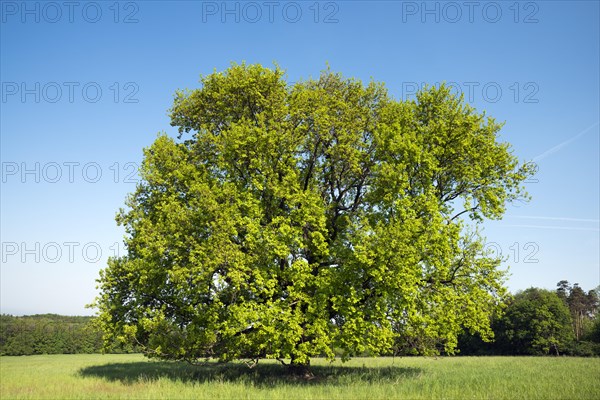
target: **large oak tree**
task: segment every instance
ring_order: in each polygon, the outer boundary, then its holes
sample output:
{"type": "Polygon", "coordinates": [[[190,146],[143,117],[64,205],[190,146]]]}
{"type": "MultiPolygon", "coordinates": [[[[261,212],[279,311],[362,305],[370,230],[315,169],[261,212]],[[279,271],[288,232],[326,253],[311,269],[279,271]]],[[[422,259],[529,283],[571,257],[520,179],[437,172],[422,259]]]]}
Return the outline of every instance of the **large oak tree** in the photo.
{"type": "Polygon", "coordinates": [[[99,278],[100,294],[96,302],[107,339],[133,340],[151,356],[192,361],[212,356],[222,360],[272,358],[290,360],[294,366],[306,366],[313,355],[333,356],[336,348],[347,357],[367,351],[375,355],[400,346],[411,346],[418,352],[454,351],[459,333],[466,330],[490,337],[489,318],[505,297],[500,260],[482,253],[483,240],[472,227],[487,218],[501,219],[507,202],[527,196],[521,184],[532,172],[528,165],[521,166],[508,145],[497,140],[501,124],[475,110],[444,86],[424,88],[413,101],[399,101],[390,97],[382,84],[372,82],[367,85],[326,70],[319,78],[288,84],[282,70],[243,64],[203,77],[201,88],[177,93],[171,113],[172,125],[179,128],[180,141],[161,134],[144,153],[141,182],[116,219],[126,228],[127,255],[111,259],[99,278]]]}

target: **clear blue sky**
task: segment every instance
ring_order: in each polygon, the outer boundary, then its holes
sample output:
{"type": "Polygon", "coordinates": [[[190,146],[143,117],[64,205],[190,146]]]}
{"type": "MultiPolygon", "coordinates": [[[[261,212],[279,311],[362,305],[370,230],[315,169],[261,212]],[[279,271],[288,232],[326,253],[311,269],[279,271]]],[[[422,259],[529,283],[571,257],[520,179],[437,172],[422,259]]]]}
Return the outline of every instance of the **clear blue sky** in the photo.
{"type": "Polygon", "coordinates": [[[197,88],[199,76],[241,61],[284,67],[291,81],[318,75],[327,65],[349,77],[385,82],[394,98],[407,98],[423,83],[452,82],[476,108],[506,122],[500,138],[513,144],[515,155],[539,164],[538,180],[528,184],[533,202],[509,206],[505,219],[484,225],[489,247],[502,252],[512,273],[507,285],[513,291],[533,286],[551,288],[564,278],[589,290],[600,284],[599,249],[599,36],[600,4],[596,1],[480,2],[327,1],[319,2],[227,2],[173,1],[93,2],[30,2],[2,0],[1,5],[1,159],[2,163],[0,312],[18,314],[44,313],[87,314],[93,312],[83,307],[95,297],[95,280],[109,255],[123,252],[122,231],[114,222],[115,213],[135,186],[130,176],[141,160],[142,149],[150,144],[161,130],[176,135],[167,115],[176,88],[197,88]]]}

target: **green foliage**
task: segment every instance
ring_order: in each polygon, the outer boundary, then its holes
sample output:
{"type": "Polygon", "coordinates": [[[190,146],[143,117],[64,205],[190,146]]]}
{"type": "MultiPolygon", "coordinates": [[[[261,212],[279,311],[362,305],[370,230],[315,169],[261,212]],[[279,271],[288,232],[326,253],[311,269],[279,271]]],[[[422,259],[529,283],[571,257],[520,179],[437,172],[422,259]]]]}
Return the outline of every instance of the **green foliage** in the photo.
{"type": "Polygon", "coordinates": [[[600,356],[600,343],[589,341],[582,340],[580,341],[574,341],[570,343],[569,347],[567,347],[564,353],[572,356],[583,357],[595,357],[600,356]]]}
{"type": "Polygon", "coordinates": [[[600,303],[598,288],[585,293],[583,289],[576,283],[571,286],[567,280],[558,281],[556,292],[569,308],[571,314],[574,334],[577,341],[579,341],[588,335],[593,328],[593,318],[597,316],[600,303]]]}
{"type": "Polygon", "coordinates": [[[362,83],[325,70],[318,79],[287,85],[282,70],[242,64],[202,78],[201,89],[177,93],[171,113],[172,125],[192,137],[180,143],[162,134],[144,153],[141,182],[116,220],[126,228],[127,256],[111,259],[99,278],[100,295],[95,303],[106,340],[132,341],[142,346],[148,356],[191,361],[212,356],[224,361],[241,358],[291,359],[293,364],[307,365],[312,356],[334,357],[334,349],[341,349],[344,358],[363,353],[378,354],[408,347],[420,354],[453,353],[460,331],[479,332],[486,340],[492,337],[488,318],[500,307],[506,294],[498,260],[482,253],[483,240],[476,231],[467,231],[465,219],[478,223],[485,218],[501,218],[507,202],[527,196],[520,184],[532,173],[530,167],[520,167],[507,144],[496,141],[501,125],[470,107],[445,86],[424,88],[415,101],[396,101],[389,97],[382,83],[362,83]]]}
{"type": "Polygon", "coordinates": [[[98,325],[94,317],[84,316],[64,316],[53,314],[43,314],[17,317],[3,314],[0,318],[0,355],[18,356],[23,355],[46,354],[84,354],[106,352],[112,353],[133,352],[137,350],[134,346],[120,344],[115,341],[104,344],[103,339],[103,332],[98,325]]]}
{"type": "Polygon", "coordinates": [[[0,315],[0,355],[62,354],[89,353],[100,352],[102,348],[102,333],[90,325],[91,317],[68,317],[50,314],[19,317],[0,315]]]}
{"type": "Polygon", "coordinates": [[[572,286],[564,280],[557,283],[556,296],[563,301],[564,308],[557,304],[556,298],[543,289],[531,288],[525,294],[521,293],[509,302],[505,315],[495,317],[492,326],[497,342],[486,343],[476,334],[463,333],[459,339],[460,354],[473,355],[497,355],[542,354],[557,354],[559,348],[561,354],[575,356],[600,356],[600,319],[598,315],[598,289],[592,290],[585,294],[577,284],[572,286]],[[551,344],[552,340],[560,342],[558,347],[551,344]],[[570,318],[565,315],[565,308],[570,312],[570,318]],[[535,335],[543,339],[534,340],[535,335]],[[569,335],[568,329],[573,329],[569,335]],[[549,339],[554,334],[554,339],[549,339]]]}
{"type": "Polygon", "coordinates": [[[570,347],[574,337],[571,327],[571,317],[568,308],[556,293],[542,289],[531,288],[516,294],[507,308],[504,316],[497,321],[495,328],[498,344],[500,351],[506,354],[532,354],[536,355],[551,354],[558,355],[570,347]]]}
{"type": "Polygon", "coordinates": [[[600,312],[599,315],[598,313],[593,321],[593,322],[588,334],[587,339],[595,343],[599,343],[600,345],[600,312]]]}

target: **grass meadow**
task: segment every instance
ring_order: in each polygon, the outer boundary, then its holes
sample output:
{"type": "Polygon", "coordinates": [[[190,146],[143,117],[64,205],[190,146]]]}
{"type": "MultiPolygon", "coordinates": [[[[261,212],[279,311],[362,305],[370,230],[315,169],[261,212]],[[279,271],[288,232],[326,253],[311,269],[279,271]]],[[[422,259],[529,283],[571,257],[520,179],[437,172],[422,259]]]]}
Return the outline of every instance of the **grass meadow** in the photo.
{"type": "Polygon", "coordinates": [[[149,361],[140,354],[126,355],[44,355],[40,356],[0,357],[0,396],[2,400],[16,398],[71,399],[78,398],[109,399],[113,398],[136,399],[168,398],[173,399],[431,399],[600,399],[600,358],[544,357],[520,357],[356,358],[343,364],[339,361],[332,363],[319,359],[312,359],[314,379],[308,380],[291,375],[276,361],[261,360],[255,368],[250,369],[243,363],[202,366],[192,366],[186,363],[149,361]]]}

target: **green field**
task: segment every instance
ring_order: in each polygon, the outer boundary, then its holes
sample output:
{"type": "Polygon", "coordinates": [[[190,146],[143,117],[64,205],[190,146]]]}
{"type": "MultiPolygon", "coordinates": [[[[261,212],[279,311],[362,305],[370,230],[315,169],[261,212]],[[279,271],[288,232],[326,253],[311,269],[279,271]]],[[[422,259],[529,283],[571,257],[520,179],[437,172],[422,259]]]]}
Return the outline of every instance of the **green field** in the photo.
{"type": "Polygon", "coordinates": [[[142,355],[48,355],[44,356],[0,357],[0,398],[48,398],[57,399],[80,398],[114,398],[147,399],[151,398],[188,399],[353,399],[428,398],[461,399],[596,399],[600,398],[600,359],[560,357],[480,357],[406,358],[356,358],[343,364],[338,361],[332,364],[320,359],[312,360],[315,379],[307,380],[288,374],[278,363],[263,360],[253,370],[240,363],[223,365],[193,366],[182,363],[147,361],[142,355]]]}

